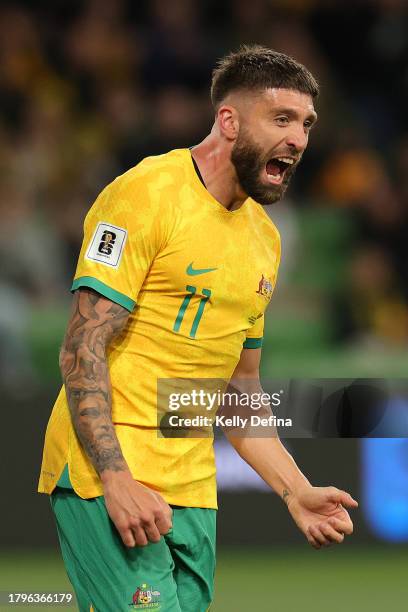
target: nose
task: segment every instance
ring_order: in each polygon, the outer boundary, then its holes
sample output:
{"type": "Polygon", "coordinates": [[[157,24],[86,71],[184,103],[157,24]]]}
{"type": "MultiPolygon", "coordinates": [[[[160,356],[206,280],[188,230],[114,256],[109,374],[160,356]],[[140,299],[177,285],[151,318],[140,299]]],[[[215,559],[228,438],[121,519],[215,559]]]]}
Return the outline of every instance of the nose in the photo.
{"type": "Polygon", "coordinates": [[[303,126],[304,125],[297,125],[291,127],[286,136],[286,142],[287,146],[299,153],[303,152],[307,145],[308,139],[308,135],[303,126]]]}

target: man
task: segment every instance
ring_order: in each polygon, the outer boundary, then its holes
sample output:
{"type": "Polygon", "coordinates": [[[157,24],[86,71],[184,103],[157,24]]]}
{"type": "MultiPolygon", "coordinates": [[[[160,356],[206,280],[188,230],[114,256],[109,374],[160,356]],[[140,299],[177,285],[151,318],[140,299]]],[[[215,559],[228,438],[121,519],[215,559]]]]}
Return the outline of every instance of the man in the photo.
{"type": "MultiPolygon", "coordinates": [[[[164,378],[233,378],[242,388],[258,388],[264,314],[275,284],[280,255],[279,234],[262,207],[281,199],[307,145],[309,133],[316,119],[313,101],[318,95],[318,84],[306,68],[287,56],[258,46],[249,46],[222,59],[214,72],[211,93],[216,118],[210,134],[197,146],[145,159],[103,190],[85,219],[83,244],[73,285],[73,308],[59,359],[64,385],[54,407],[47,429],[39,491],[50,494],[65,563],[82,611],[114,612],[147,606],[169,612],[205,612],[212,602],[215,561],[215,534],[216,496],[212,438],[177,438],[157,436],[157,380],[164,378]]],[[[312,487],[277,437],[240,437],[228,436],[237,451],[283,499],[297,525],[314,548],[341,541],[352,532],[352,523],[345,508],[358,506],[349,494],[332,487],[312,487]]]]}

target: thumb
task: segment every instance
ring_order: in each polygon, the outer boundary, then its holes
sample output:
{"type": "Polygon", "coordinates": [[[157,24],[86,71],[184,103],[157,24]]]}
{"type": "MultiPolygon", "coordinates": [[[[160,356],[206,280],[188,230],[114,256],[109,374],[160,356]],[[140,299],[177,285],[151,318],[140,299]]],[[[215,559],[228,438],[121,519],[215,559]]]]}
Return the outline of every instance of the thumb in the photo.
{"type": "Polygon", "coordinates": [[[346,507],[354,508],[358,507],[358,503],[350,494],[345,491],[338,489],[335,487],[329,487],[327,493],[327,501],[334,502],[334,503],[341,504],[346,507]]]}

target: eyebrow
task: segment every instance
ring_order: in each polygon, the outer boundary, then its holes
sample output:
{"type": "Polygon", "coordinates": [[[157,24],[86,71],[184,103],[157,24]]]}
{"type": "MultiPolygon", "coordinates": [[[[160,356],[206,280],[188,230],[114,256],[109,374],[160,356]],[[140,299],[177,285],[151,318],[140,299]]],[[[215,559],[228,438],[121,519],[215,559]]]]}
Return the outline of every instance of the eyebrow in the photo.
{"type": "MultiPolygon", "coordinates": [[[[300,119],[299,113],[291,108],[283,107],[278,107],[270,110],[270,114],[275,116],[280,114],[284,114],[293,119],[300,119]]],[[[311,121],[313,126],[317,121],[318,117],[316,112],[312,110],[305,119],[311,121]]]]}

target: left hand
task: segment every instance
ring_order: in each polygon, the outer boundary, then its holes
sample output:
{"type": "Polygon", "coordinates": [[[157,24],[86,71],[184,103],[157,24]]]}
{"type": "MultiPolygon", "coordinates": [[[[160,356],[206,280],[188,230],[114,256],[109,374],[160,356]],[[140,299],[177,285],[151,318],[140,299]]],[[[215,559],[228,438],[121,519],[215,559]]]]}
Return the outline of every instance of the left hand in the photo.
{"type": "Polygon", "coordinates": [[[293,493],[289,494],[286,501],[289,510],[294,520],[309,542],[314,548],[319,549],[323,546],[327,546],[333,543],[342,543],[345,536],[353,533],[353,524],[345,507],[354,508],[358,507],[358,502],[352,498],[350,494],[335,487],[315,487],[308,485],[293,493]]]}

